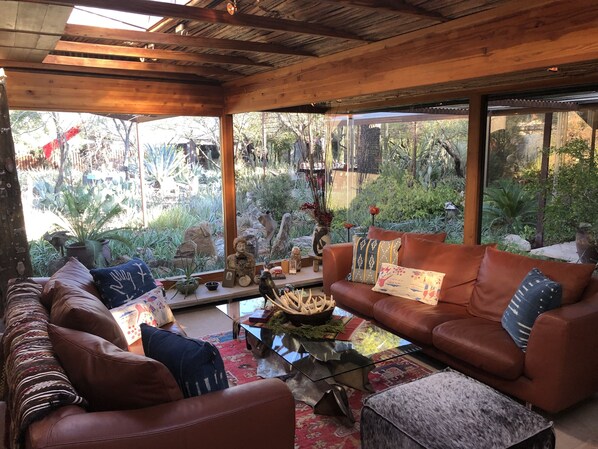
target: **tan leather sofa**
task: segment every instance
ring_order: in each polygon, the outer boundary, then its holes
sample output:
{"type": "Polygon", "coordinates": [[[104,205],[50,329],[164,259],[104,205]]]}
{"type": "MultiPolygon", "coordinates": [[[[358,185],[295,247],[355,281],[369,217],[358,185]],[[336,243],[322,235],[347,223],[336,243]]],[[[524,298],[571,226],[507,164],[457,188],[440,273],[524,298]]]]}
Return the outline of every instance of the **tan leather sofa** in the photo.
{"type": "Polygon", "coordinates": [[[488,246],[453,245],[423,240],[421,235],[417,236],[370,228],[368,237],[384,240],[402,237],[398,265],[447,273],[443,282],[439,304],[431,305],[372,291],[373,286],[349,281],[345,278],[350,273],[353,247],[351,243],[325,246],[323,257],[323,272],[324,292],[332,295],[340,306],[375,321],[383,327],[421,346],[425,353],[448,365],[497,389],[549,412],[558,412],[594,394],[598,389],[598,278],[591,277],[594,266],[541,260],[504,252],[488,246]],[[563,306],[540,315],[533,326],[526,353],[518,347],[501,325],[501,317],[516,289],[529,270],[537,267],[547,276],[563,285],[563,306]]]}
{"type": "MultiPolygon", "coordinates": [[[[141,408],[121,410],[91,411],[75,405],[62,406],[29,425],[22,434],[21,447],[34,449],[41,448],[127,448],[162,449],[166,447],[179,448],[251,448],[256,449],[265,447],[294,448],[295,404],[287,385],[276,379],[261,380],[192,398],[182,398],[182,394],[177,392],[177,400],[141,408]]],[[[81,273],[66,270],[57,277],[62,281],[62,288],[83,289],[93,292],[94,286],[88,282],[90,278],[81,278],[81,273]]],[[[48,299],[49,286],[56,280],[54,276],[49,284],[46,279],[39,280],[45,287],[39,299],[51,308],[56,298],[48,299]]],[[[97,372],[98,380],[103,376],[123,376],[122,372],[97,372]]],[[[174,322],[167,326],[174,331],[183,332],[174,322]]],[[[138,353],[144,350],[138,343],[133,349],[138,353]]],[[[19,323],[6,322],[7,329],[19,323]]],[[[85,324],[80,322],[76,326],[81,331],[85,324]]],[[[15,386],[8,385],[9,390],[15,386]]]]}

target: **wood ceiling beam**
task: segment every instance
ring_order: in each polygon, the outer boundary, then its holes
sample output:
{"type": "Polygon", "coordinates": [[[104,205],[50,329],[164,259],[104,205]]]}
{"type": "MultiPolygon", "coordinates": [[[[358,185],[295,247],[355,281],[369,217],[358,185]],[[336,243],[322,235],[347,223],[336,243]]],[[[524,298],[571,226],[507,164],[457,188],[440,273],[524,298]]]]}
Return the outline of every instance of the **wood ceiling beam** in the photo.
{"type": "Polygon", "coordinates": [[[436,12],[430,11],[423,8],[411,5],[399,0],[319,0],[326,3],[341,4],[360,9],[384,11],[412,16],[421,19],[430,20],[436,22],[445,22],[451,20],[436,12]]]}
{"type": "Polygon", "coordinates": [[[91,58],[65,56],[49,55],[44,59],[44,63],[71,66],[87,67],[108,69],[131,70],[147,72],[180,73],[185,73],[200,76],[214,76],[232,78],[242,76],[238,73],[218,68],[191,66],[184,66],[153,62],[138,62],[91,58]]]}
{"type": "Polygon", "coordinates": [[[20,0],[21,2],[50,4],[54,5],[91,7],[137,14],[175,18],[240,27],[245,27],[285,32],[343,39],[363,41],[361,37],[346,31],[333,29],[329,27],[315,23],[298,21],[238,13],[231,15],[224,11],[198,7],[172,4],[146,0],[20,0]]]}
{"type": "Polygon", "coordinates": [[[206,38],[191,36],[184,36],[166,33],[149,32],[126,30],[67,24],[64,30],[64,35],[74,37],[83,37],[95,39],[116,40],[128,41],[144,43],[152,43],[160,45],[169,45],[185,47],[220,49],[253,52],[280,54],[296,56],[316,56],[315,54],[306,51],[290,48],[276,44],[226,39],[206,38]]]}
{"type": "Polygon", "coordinates": [[[598,30],[598,3],[594,0],[579,0],[573,3],[567,0],[529,0],[524,5],[518,0],[513,0],[498,7],[410,33],[314,60],[225,83],[227,113],[265,110],[309,103],[333,102],[340,99],[399,90],[422,88],[480,78],[532,70],[545,72],[547,67],[598,60],[598,41],[587,38],[598,30]]]}
{"type": "Polygon", "coordinates": [[[272,67],[267,63],[255,62],[247,58],[238,56],[230,56],[176,51],[144,48],[82,43],[83,42],[58,41],[54,49],[55,51],[112,56],[118,56],[153,59],[194,62],[197,63],[209,63],[251,66],[272,67]]]}

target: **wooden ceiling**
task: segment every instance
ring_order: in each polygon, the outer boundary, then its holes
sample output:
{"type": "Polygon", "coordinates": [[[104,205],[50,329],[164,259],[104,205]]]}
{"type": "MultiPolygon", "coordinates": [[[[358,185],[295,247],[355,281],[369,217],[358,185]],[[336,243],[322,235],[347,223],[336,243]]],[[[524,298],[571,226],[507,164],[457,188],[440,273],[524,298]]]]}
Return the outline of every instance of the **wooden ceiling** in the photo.
{"type": "MultiPolygon", "coordinates": [[[[257,109],[273,109],[312,104],[327,109],[345,110],[384,107],[408,97],[421,98],[440,92],[458,93],[486,87],[555,79],[555,75],[534,69],[550,64],[549,60],[532,56],[533,64],[513,64],[512,69],[488,70],[472,69],[472,74],[438,76],[428,82],[402,81],[398,71],[389,82],[389,75],[383,75],[385,60],[395,69],[410,63],[428,65],[454,51],[455,55],[470,58],[459,45],[475,43],[475,51],[491,54],[492,42],[497,40],[497,52],[507,45],[524,47],[526,35],[550,49],[553,42],[567,37],[563,30],[549,28],[558,25],[555,14],[561,14],[568,5],[592,5],[593,1],[531,0],[523,4],[510,0],[237,0],[237,11],[233,16],[226,12],[227,0],[193,0],[186,5],[142,0],[0,0],[0,66],[22,73],[40,73],[94,77],[110,77],[121,80],[168,82],[222,88],[232,111],[249,110],[254,103],[257,109]],[[117,19],[124,13],[164,17],[149,30],[135,31],[66,24],[72,8],[102,7],[102,15],[117,19]],[[306,71],[321,73],[328,83],[334,78],[345,85],[340,91],[317,95],[318,80],[304,88],[306,71]],[[501,29],[493,24],[494,11],[507,28],[510,24],[524,29],[501,29]],[[281,101],[289,84],[297,87],[293,100],[281,101]],[[539,16],[544,4],[549,5],[550,23],[539,16]],[[347,72],[362,71],[361,79],[351,79],[347,72]],[[259,102],[275,91],[277,99],[259,102]],[[375,66],[368,59],[368,54],[377,56],[375,66]],[[352,83],[364,84],[362,89],[348,87],[352,83]],[[520,7],[525,10],[520,20],[516,15],[520,7]],[[338,54],[345,64],[335,63],[338,54]],[[540,31],[555,35],[539,36],[540,31]],[[272,81],[278,89],[270,89],[272,81]],[[334,64],[335,72],[328,70],[334,64]]],[[[581,48],[588,56],[560,58],[564,72],[591,76],[596,70],[595,43],[581,48]]],[[[582,6],[570,6],[578,9],[562,19],[585,32],[597,19],[596,8],[585,9],[591,18],[579,17],[582,6]]],[[[523,57],[515,53],[513,60],[523,57]]]]}

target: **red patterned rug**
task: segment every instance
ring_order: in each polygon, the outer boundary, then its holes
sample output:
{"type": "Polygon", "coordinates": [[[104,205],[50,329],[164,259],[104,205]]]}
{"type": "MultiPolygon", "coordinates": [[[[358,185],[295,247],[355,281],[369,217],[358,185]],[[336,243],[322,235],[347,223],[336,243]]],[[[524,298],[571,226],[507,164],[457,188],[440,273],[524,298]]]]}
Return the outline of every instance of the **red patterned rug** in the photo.
{"type": "MultiPolygon", "coordinates": [[[[348,387],[347,392],[352,410],[357,422],[351,427],[344,426],[336,418],[314,414],[311,407],[301,402],[296,401],[296,416],[295,449],[351,449],[360,448],[360,437],[359,418],[363,401],[368,394],[348,387]]],[[[256,373],[257,364],[251,352],[246,349],[244,339],[232,340],[232,333],[228,333],[202,338],[215,344],[219,349],[225,364],[231,386],[243,384],[259,379],[256,373]]],[[[386,362],[377,366],[369,375],[370,382],[375,391],[380,391],[394,385],[407,382],[428,374],[430,370],[420,366],[404,356],[393,361],[386,362]]]]}

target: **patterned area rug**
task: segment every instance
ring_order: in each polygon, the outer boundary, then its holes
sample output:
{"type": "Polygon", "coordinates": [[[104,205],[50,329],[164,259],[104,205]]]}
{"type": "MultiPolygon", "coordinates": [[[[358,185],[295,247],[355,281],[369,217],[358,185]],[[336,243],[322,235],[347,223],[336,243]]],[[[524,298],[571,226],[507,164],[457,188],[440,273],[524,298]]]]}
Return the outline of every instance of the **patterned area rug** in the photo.
{"type": "MultiPolygon", "coordinates": [[[[368,394],[348,387],[347,392],[352,410],[357,422],[351,427],[343,426],[337,418],[314,414],[311,407],[301,402],[296,402],[296,418],[295,449],[353,449],[360,448],[360,435],[359,418],[363,401],[368,394]]],[[[231,332],[202,338],[213,343],[218,347],[223,358],[231,386],[243,384],[259,379],[256,374],[257,364],[251,352],[246,349],[244,339],[233,340],[231,332]]],[[[369,375],[371,384],[376,392],[398,384],[408,382],[428,374],[430,370],[419,366],[404,356],[393,361],[386,362],[377,366],[369,375]]]]}

